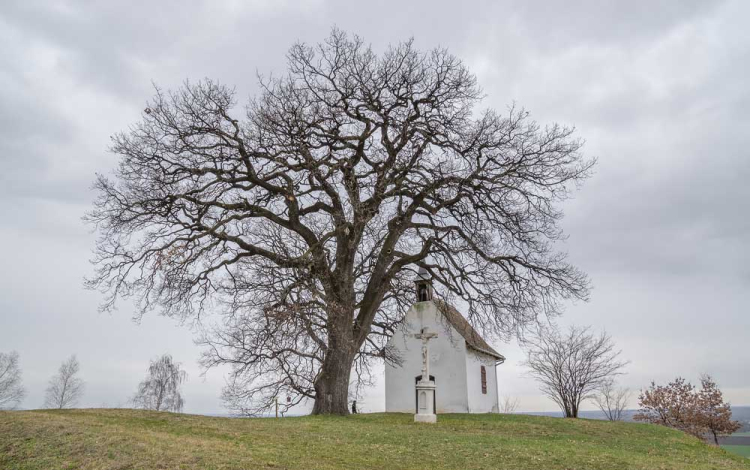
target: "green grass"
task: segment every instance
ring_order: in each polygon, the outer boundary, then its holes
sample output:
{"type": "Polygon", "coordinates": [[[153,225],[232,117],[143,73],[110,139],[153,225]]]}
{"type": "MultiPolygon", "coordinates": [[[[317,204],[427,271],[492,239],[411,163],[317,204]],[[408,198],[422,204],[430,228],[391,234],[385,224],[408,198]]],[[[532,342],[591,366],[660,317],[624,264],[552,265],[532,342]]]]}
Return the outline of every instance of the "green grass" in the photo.
{"type": "Polygon", "coordinates": [[[414,424],[411,414],[375,414],[344,417],[308,417],[277,419],[231,419],[128,410],[85,410],[45,411],[0,412],[0,468],[17,470],[44,469],[455,469],[681,469],[750,469],[750,461],[676,431],[653,425],[515,415],[440,415],[437,425],[414,424]]]}
{"type": "Polygon", "coordinates": [[[721,447],[728,451],[728,452],[748,458],[750,458],[750,445],[722,445],[721,447]]]}

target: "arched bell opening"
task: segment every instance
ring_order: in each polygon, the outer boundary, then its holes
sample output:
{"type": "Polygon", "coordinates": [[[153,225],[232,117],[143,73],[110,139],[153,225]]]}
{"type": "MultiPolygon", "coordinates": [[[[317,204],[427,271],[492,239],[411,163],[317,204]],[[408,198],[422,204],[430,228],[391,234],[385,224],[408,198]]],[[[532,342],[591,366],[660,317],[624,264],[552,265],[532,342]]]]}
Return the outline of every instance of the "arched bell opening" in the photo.
{"type": "Polygon", "coordinates": [[[430,275],[428,271],[424,268],[420,268],[417,274],[417,278],[415,280],[416,294],[416,298],[417,302],[423,302],[432,300],[432,284],[430,275]]]}

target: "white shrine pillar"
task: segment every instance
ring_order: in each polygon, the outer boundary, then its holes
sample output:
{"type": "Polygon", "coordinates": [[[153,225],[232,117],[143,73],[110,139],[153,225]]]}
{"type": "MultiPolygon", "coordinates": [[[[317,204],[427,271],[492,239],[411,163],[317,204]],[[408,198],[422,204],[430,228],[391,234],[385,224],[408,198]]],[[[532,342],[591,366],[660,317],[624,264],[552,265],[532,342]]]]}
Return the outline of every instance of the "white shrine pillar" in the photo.
{"type": "Polygon", "coordinates": [[[416,383],[417,403],[417,411],[414,417],[414,422],[431,423],[436,423],[437,419],[435,407],[435,392],[436,386],[434,381],[430,380],[429,369],[429,356],[428,341],[438,335],[434,333],[428,333],[427,328],[422,328],[421,333],[414,336],[422,341],[422,354],[423,358],[422,375],[421,380],[416,383]]]}
{"type": "Polygon", "coordinates": [[[429,380],[426,382],[422,381],[418,382],[416,386],[418,407],[417,412],[414,417],[414,422],[431,423],[437,423],[437,417],[434,406],[435,404],[435,383],[429,380]]]}

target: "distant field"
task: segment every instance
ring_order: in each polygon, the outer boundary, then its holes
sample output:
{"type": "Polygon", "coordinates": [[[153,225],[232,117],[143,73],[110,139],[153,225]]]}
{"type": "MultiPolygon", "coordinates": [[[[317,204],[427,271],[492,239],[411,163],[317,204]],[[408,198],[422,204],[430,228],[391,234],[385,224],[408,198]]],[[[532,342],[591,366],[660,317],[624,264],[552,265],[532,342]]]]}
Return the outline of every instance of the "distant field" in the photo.
{"type": "Polygon", "coordinates": [[[750,436],[745,436],[734,434],[730,436],[720,437],[718,442],[722,445],[746,446],[750,446],[750,436]]]}
{"type": "Polygon", "coordinates": [[[676,431],[654,425],[513,415],[440,415],[437,425],[417,425],[410,414],[370,414],[345,417],[305,417],[277,419],[234,419],[117,409],[113,410],[89,410],[0,412],[0,468],[18,470],[84,469],[203,469],[207,470],[250,469],[515,469],[576,469],[700,470],[711,469],[750,469],[750,461],[676,431]]]}
{"type": "Polygon", "coordinates": [[[721,447],[729,452],[745,457],[750,458],[750,446],[746,445],[741,446],[739,445],[722,445],[721,447]]]}

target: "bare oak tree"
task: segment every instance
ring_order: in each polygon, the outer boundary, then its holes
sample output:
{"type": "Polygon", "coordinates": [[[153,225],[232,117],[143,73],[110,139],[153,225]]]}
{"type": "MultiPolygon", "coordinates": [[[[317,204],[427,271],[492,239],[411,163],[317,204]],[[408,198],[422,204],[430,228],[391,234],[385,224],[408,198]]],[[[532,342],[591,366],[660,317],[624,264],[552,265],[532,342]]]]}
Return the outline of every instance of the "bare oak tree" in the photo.
{"type": "Polygon", "coordinates": [[[181,369],[181,365],[173,361],[171,355],[165,354],[160,358],[151,362],[146,379],[139,384],[138,390],[133,399],[134,407],[158,411],[166,411],[181,412],[184,402],[180,392],[180,387],[187,379],[187,373],[181,369]]]}
{"type": "Polygon", "coordinates": [[[18,407],[25,396],[26,392],[22,385],[22,376],[19,364],[19,356],[17,352],[13,351],[9,353],[0,353],[0,409],[14,409],[18,407]]]}
{"type": "Polygon", "coordinates": [[[84,388],[84,381],[77,376],[80,369],[79,362],[74,354],[69,359],[62,363],[57,374],[50,379],[46,392],[44,407],[60,409],[71,408],[75,407],[83,394],[84,388]]]}
{"type": "Polygon", "coordinates": [[[552,247],[561,236],[559,203],[586,177],[594,161],[584,159],[571,129],[554,125],[541,128],[522,110],[510,109],[506,115],[475,109],[482,95],[475,78],[459,60],[441,49],[420,53],[410,41],[393,46],[379,57],[360,39],[335,30],[322,45],[296,44],[288,51],[288,75],[261,80],[262,93],[247,104],[244,119],[236,115],[235,91],[211,80],[186,84],[176,92],[157,91],[138,124],[113,138],[112,150],[121,158],[113,179],[100,175],[95,183],[99,196],[88,218],[100,231],[95,260],[97,271],[87,284],[108,294],[103,308],[111,308],[119,297],[135,297],[140,303],[140,314],[158,308],[166,316],[196,320],[209,311],[216,314],[199,341],[206,346],[203,365],[231,364],[232,372],[227,393],[248,412],[268,410],[279,395],[314,400],[313,413],[347,414],[350,381],[367,376],[373,360],[390,359],[383,346],[411,303],[411,282],[419,266],[428,269],[441,295],[463,299],[468,304],[470,320],[485,332],[507,336],[544,316],[557,315],[561,299],[587,297],[587,278],[552,247]]]}
{"type": "Polygon", "coordinates": [[[627,408],[631,394],[629,389],[625,388],[620,388],[616,386],[614,380],[608,380],[603,384],[598,393],[593,397],[594,401],[609,421],[622,421],[624,418],[624,412],[627,408]]]}
{"type": "Polygon", "coordinates": [[[570,327],[566,335],[555,329],[540,329],[537,333],[526,338],[524,344],[527,354],[525,365],[530,368],[530,375],[541,384],[541,391],[558,405],[567,417],[577,418],[580,406],[583,401],[594,397],[595,392],[608,383],[628,363],[619,360],[620,351],[616,350],[612,339],[604,332],[598,335],[591,333],[588,328],[570,327]]]}

